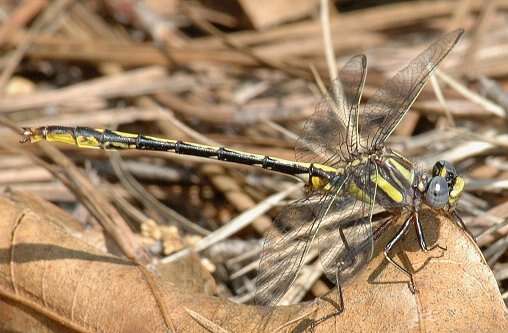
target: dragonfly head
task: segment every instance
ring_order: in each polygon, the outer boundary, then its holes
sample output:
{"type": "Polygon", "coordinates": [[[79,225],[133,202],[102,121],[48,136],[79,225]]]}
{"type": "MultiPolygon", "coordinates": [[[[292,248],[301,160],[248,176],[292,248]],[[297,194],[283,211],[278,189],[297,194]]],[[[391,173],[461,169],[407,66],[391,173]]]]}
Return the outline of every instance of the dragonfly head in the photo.
{"type": "Polygon", "coordinates": [[[447,207],[451,209],[455,206],[463,191],[464,187],[464,179],[460,176],[458,176],[455,167],[448,161],[441,160],[435,163],[433,168],[431,177],[426,181],[424,193],[425,193],[425,200],[428,205],[434,208],[443,208],[447,207]]]}

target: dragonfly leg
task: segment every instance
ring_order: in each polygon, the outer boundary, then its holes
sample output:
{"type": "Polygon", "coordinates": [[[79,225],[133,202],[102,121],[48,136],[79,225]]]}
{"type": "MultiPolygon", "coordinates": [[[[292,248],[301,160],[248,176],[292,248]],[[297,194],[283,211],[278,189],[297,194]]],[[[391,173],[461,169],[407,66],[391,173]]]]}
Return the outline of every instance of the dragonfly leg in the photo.
{"type": "Polygon", "coordinates": [[[342,287],[339,278],[339,271],[337,268],[336,273],[336,277],[338,301],[337,312],[337,314],[342,313],[340,312],[344,311],[344,302],[343,298],[342,287]]]}
{"type": "Polygon", "coordinates": [[[313,329],[318,325],[328,319],[336,316],[341,314],[344,310],[344,304],[342,288],[341,284],[339,280],[339,271],[337,268],[336,275],[336,280],[337,286],[336,284],[338,299],[338,303],[335,308],[334,312],[330,314],[328,314],[318,319],[313,321],[311,325],[311,329],[313,329]]]}
{"type": "Polygon", "coordinates": [[[392,264],[400,271],[409,277],[410,281],[409,286],[410,290],[414,295],[415,289],[414,283],[413,276],[409,271],[399,264],[392,259],[389,254],[393,248],[404,236],[408,231],[412,219],[411,215],[404,223],[397,233],[393,238],[393,239],[388,242],[384,249],[384,255],[387,260],[392,264]]]}
{"type": "Polygon", "coordinates": [[[467,227],[464,222],[460,216],[456,211],[457,210],[453,210],[452,214],[455,218],[455,223],[468,233],[469,236],[474,240],[475,240],[475,238],[474,236],[467,227]]]}
{"type": "Polygon", "coordinates": [[[413,220],[415,227],[418,241],[419,241],[420,248],[425,252],[431,251],[432,250],[437,247],[443,250],[446,250],[446,248],[440,246],[437,242],[432,246],[429,247],[426,242],[425,237],[422,226],[420,220],[419,222],[418,212],[414,212],[414,220],[413,220]]]}

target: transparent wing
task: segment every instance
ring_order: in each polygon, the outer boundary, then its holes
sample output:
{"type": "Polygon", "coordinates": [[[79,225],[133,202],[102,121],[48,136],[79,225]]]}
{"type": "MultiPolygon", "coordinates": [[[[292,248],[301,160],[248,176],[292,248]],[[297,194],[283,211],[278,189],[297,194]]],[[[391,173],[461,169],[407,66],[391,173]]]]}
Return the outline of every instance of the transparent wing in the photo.
{"type": "Polygon", "coordinates": [[[295,280],[303,264],[306,256],[319,229],[322,219],[326,215],[341,191],[340,187],[334,192],[314,195],[308,198],[296,201],[282,211],[275,220],[277,228],[268,235],[264,243],[256,284],[255,304],[263,305],[275,305],[291,286],[295,280]]]}
{"type": "Polygon", "coordinates": [[[336,83],[332,85],[332,89],[317,106],[313,115],[306,121],[302,134],[296,144],[296,159],[302,161],[333,165],[333,161],[346,159],[357,146],[358,136],[358,128],[357,124],[359,103],[365,80],[367,61],[365,55],[358,55],[351,58],[340,71],[338,79],[341,83],[342,94],[336,83]]]}
{"type": "Polygon", "coordinates": [[[408,65],[389,80],[369,99],[367,104],[360,113],[360,133],[366,140],[369,148],[383,143],[391,134],[413,103],[419,94],[432,73],[443,59],[444,59],[463,34],[463,30],[456,30],[444,35],[416,57],[408,65]]]}
{"type": "Polygon", "coordinates": [[[375,167],[372,163],[368,163],[363,167],[356,170],[352,179],[364,192],[372,200],[366,201],[361,201],[349,196],[345,196],[334,202],[334,206],[323,220],[317,236],[319,247],[319,257],[324,271],[328,279],[333,283],[342,283],[362,269],[371,258],[374,244],[371,215],[375,198],[376,189],[370,179],[370,175],[375,171],[375,167]]]}
{"type": "Polygon", "coordinates": [[[339,79],[342,85],[343,97],[341,105],[341,110],[346,117],[348,126],[347,126],[345,142],[347,147],[350,147],[350,152],[356,152],[359,148],[359,144],[362,139],[359,135],[358,121],[359,119],[359,107],[367,73],[367,59],[365,55],[357,55],[352,58],[342,69],[339,74],[339,79]]]}

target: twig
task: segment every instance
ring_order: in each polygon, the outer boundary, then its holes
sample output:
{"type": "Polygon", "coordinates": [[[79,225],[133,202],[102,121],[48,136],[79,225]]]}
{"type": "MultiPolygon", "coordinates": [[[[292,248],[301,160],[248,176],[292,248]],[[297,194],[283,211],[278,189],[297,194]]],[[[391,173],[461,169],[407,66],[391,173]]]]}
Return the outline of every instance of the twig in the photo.
{"type": "Polygon", "coordinates": [[[244,212],[232,220],[224,226],[216,230],[201,240],[190,249],[186,249],[175,253],[161,260],[162,263],[167,263],[175,261],[189,254],[193,251],[199,252],[218,242],[227,238],[234,234],[248,225],[255,219],[265,213],[275,205],[296,190],[301,188],[302,184],[298,183],[283,191],[269,197],[255,207],[249,210],[244,212]]]}
{"type": "Polygon", "coordinates": [[[201,29],[207,32],[216,37],[226,45],[231,48],[236,50],[250,57],[256,61],[260,64],[267,67],[276,69],[286,73],[291,76],[307,79],[309,78],[308,74],[298,69],[290,68],[286,65],[278,63],[260,56],[253,51],[246,47],[239,44],[228,38],[228,36],[217,29],[212,25],[196,16],[193,12],[192,8],[184,7],[186,12],[191,20],[201,29]]]}
{"type": "Polygon", "coordinates": [[[450,127],[455,127],[455,122],[444,97],[441,89],[437,80],[434,75],[431,75],[430,80],[434,91],[439,102],[442,106],[445,112],[446,117],[450,127]]]}
{"type": "Polygon", "coordinates": [[[185,311],[195,320],[208,331],[214,333],[228,333],[229,331],[216,324],[198,313],[187,308],[185,308],[185,311]]]}
{"type": "Polygon", "coordinates": [[[69,5],[74,1],[72,0],[56,0],[46,10],[42,16],[35,22],[30,32],[23,41],[23,42],[19,44],[17,49],[10,58],[0,77],[0,93],[2,95],[10,78],[18,65],[29,48],[35,37],[44,27],[47,24],[51,22],[69,5]]]}
{"type": "Polygon", "coordinates": [[[325,55],[329,74],[331,83],[333,86],[334,101],[338,101],[343,94],[342,89],[342,84],[337,78],[338,72],[335,54],[334,52],[332,40],[330,24],[329,1],[327,0],[321,0],[320,11],[321,23],[323,35],[324,47],[325,55]]]}
{"type": "Polygon", "coordinates": [[[178,223],[182,227],[188,231],[204,236],[209,235],[209,231],[190,221],[186,218],[175,211],[166,206],[161,203],[148,192],[143,187],[134,177],[123,168],[122,164],[122,160],[118,152],[111,152],[110,159],[113,169],[118,178],[124,187],[135,197],[146,206],[152,208],[164,217],[167,222],[174,221],[178,223]]]}
{"type": "Polygon", "coordinates": [[[474,33],[469,46],[465,53],[464,52],[465,56],[461,67],[465,69],[463,73],[468,77],[475,77],[479,74],[474,71],[475,67],[474,65],[479,48],[480,50],[481,43],[485,35],[495,13],[497,5],[497,0],[487,0],[483,7],[482,7],[476,30],[474,33]]]}
{"type": "Polygon", "coordinates": [[[503,108],[472,91],[454,79],[450,76],[441,71],[437,70],[436,69],[435,73],[439,78],[460,94],[471,101],[480,105],[487,111],[492,113],[500,117],[505,118],[506,114],[503,109],[503,108]]]}

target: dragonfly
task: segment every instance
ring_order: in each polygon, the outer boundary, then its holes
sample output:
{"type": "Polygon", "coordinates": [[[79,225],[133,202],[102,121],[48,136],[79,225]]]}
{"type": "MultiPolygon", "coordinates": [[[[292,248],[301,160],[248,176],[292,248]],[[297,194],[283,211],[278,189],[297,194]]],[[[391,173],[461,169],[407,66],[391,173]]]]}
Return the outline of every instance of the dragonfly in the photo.
{"type": "Polygon", "coordinates": [[[387,146],[386,142],[411,107],[434,71],[463,35],[463,30],[456,30],[443,35],[379,88],[365,104],[360,104],[367,71],[367,59],[365,55],[356,55],[345,64],[338,74],[338,80],[325,95],[313,114],[304,124],[303,132],[295,144],[296,160],[288,160],[231,149],[113,130],[84,127],[46,126],[23,129],[22,143],[29,142],[48,141],[75,145],[79,147],[112,150],[133,149],[169,152],[255,166],[290,175],[308,176],[308,190],[304,198],[295,201],[283,209],[274,220],[275,230],[268,234],[264,243],[256,282],[255,303],[263,305],[276,305],[294,283],[311,248],[317,247],[323,271],[330,281],[340,287],[365,266],[372,256],[375,237],[371,220],[376,206],[404,214],[406,220],[384,248],[385,259],[407,277],[410,290],[415,293],[413,274],[392,258],[392,249],[404,238],[413,224],[422,251],[428,251],[435,247],[427,244],[418,212],[425,206],[447,213],[453,213],[464,188],[464,180],[448,161],[437,161],[430,172],[422,171],[401,154],[387,146]]]}

